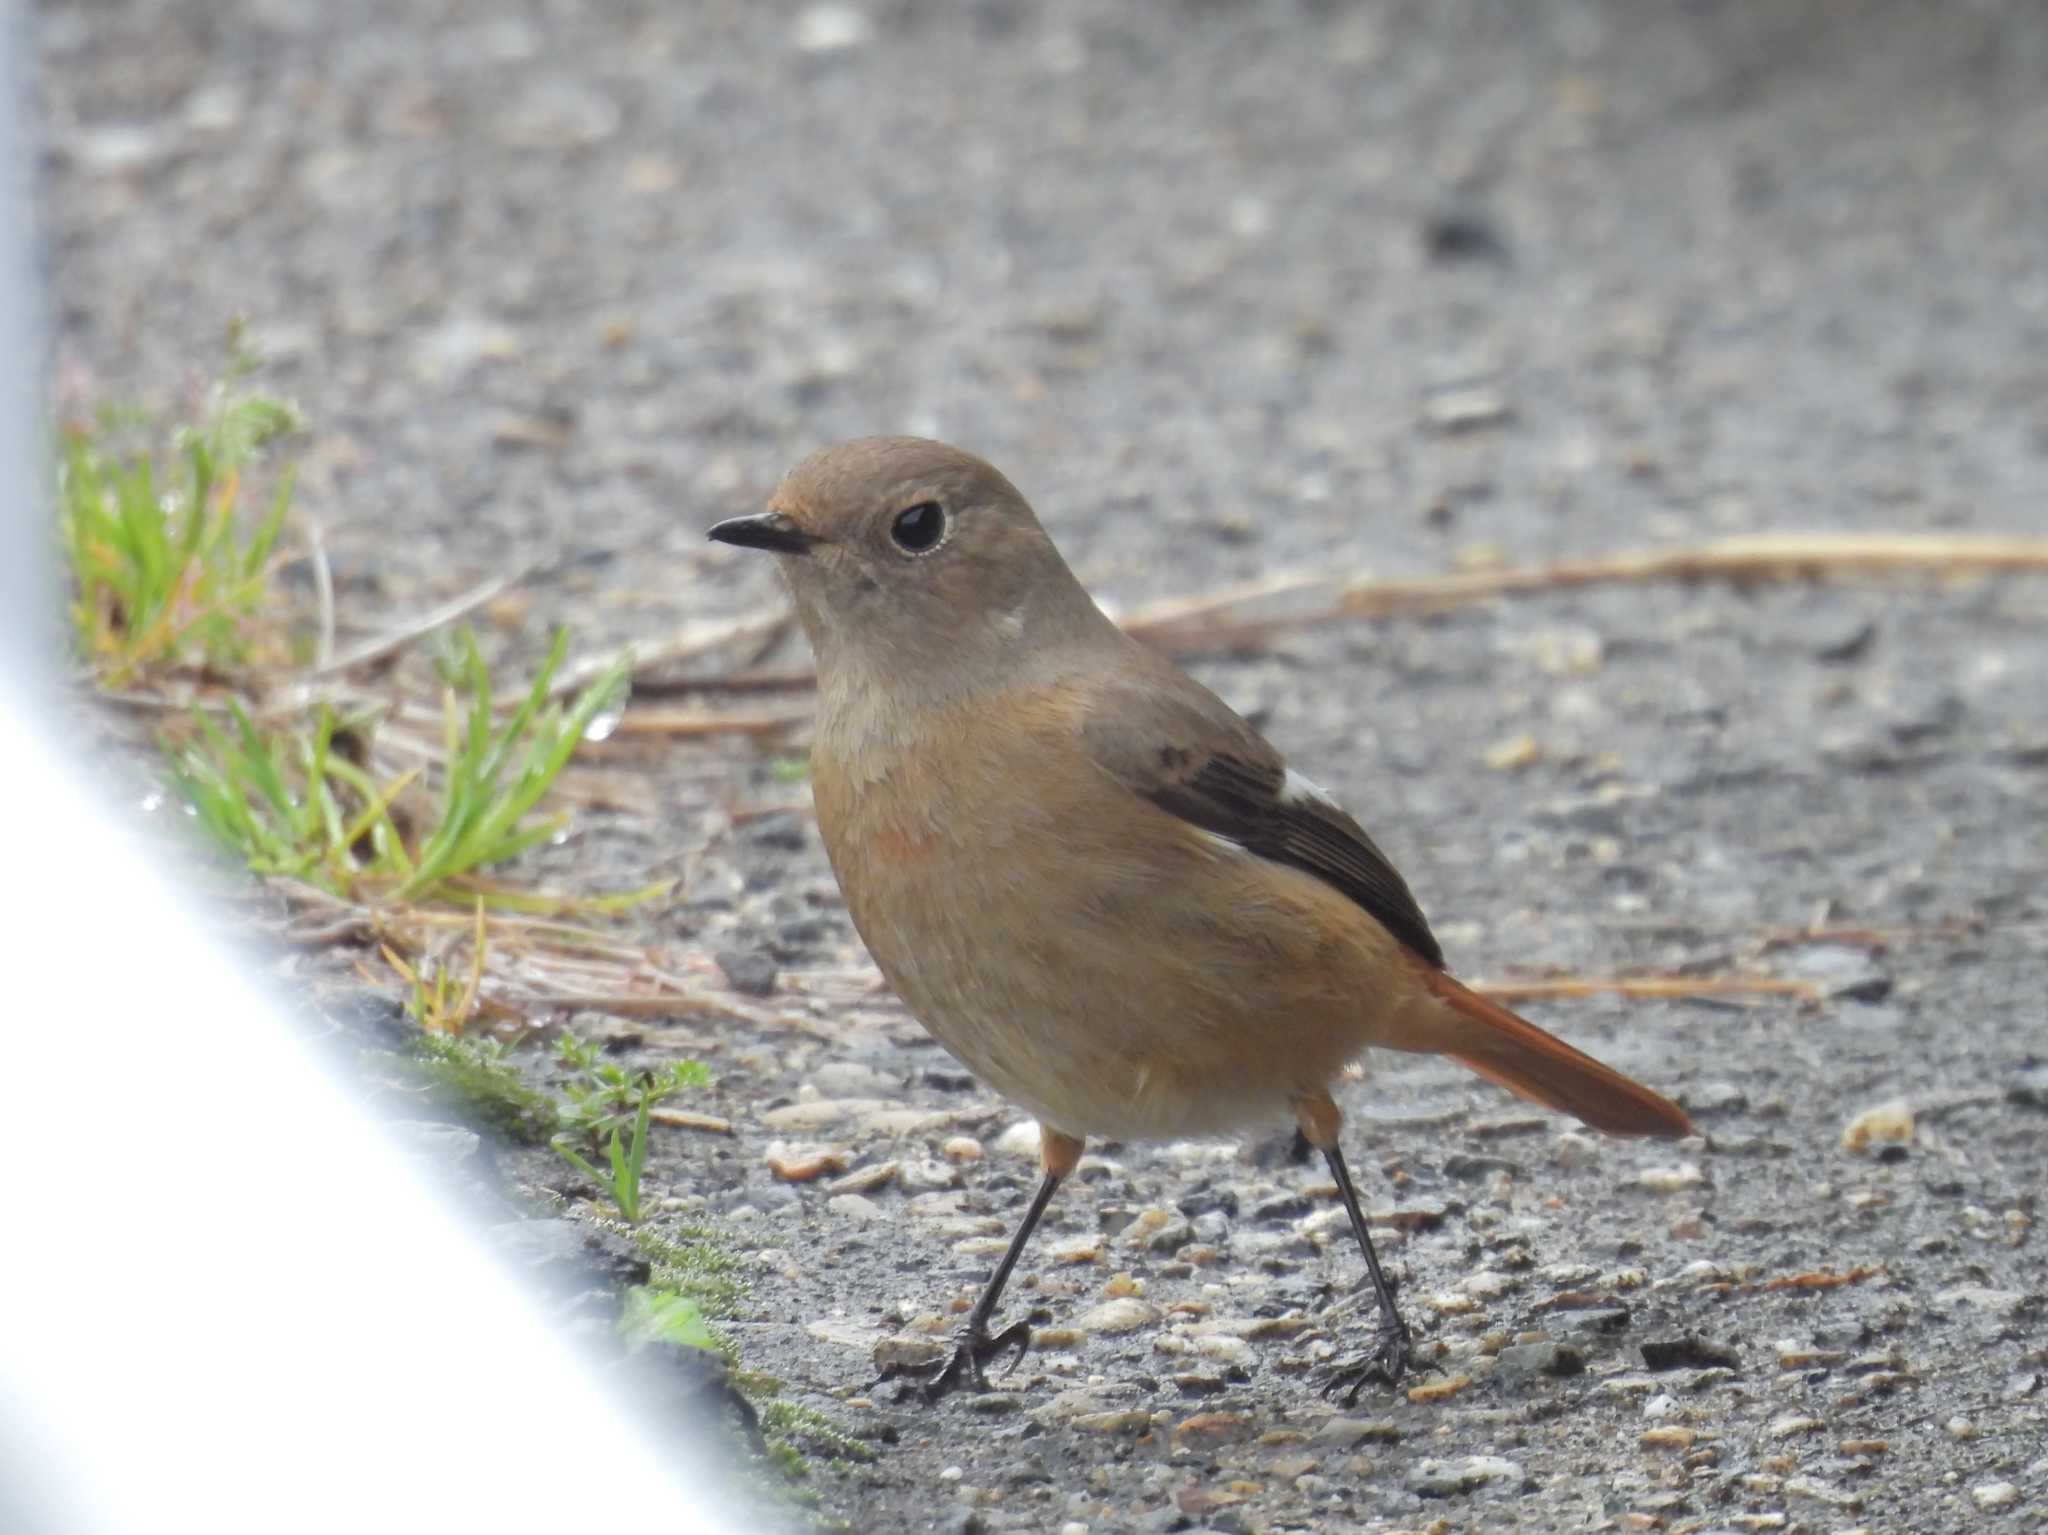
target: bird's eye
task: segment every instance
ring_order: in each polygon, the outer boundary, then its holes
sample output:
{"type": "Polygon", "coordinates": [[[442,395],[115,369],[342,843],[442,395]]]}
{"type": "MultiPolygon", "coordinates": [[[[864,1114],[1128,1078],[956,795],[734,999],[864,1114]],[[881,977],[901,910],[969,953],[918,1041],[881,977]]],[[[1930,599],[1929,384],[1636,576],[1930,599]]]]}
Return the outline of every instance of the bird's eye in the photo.
{"type": "Polygon", "coordinates": [[[898,513],[891,524],[890,535],[894,543],[906,553],[923,554],[937,547],[946,532],[946,513],[937,501],[927,501],[910,507],[898,513]]]}

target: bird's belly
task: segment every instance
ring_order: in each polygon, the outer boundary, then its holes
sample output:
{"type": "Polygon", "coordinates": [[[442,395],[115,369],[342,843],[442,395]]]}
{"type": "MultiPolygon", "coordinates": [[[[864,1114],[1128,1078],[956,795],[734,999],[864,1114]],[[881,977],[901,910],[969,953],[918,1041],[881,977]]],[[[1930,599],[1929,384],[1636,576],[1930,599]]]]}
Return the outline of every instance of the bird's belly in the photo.
{"type": "Polygon", "coordinates": [[[888,980],[925,1027],[977,1077],[1042,1121],[1071,1135],[1165,1140],[1286,1119],[1293,1101],[1321,1090],[1363,1046],[1364,998],[1303,991],[1303,976],[1323,973],[1285,942],[1262,941],[1258,931],[1275,913],[1231,910],[1236,885],[1199,866],[1167,889],[1139,876],[1083,875],[1072,860],[955,858],[935,847],[925,857],[896,861],[885,883],[843,880],[857,927],[888,980]]]}

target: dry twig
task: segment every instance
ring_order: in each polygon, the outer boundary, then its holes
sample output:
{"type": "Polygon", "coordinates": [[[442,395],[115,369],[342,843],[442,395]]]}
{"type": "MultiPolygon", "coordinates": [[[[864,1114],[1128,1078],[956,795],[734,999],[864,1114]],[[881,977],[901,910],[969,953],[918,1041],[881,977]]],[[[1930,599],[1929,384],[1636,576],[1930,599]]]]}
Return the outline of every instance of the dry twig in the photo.
{"type": "Polygon", "coordinates": [[[669,1127],[715,1134],[732,1135],[736,1131],[732,1121],[718,1116],[662,1107],[653,1107],[647,1116],[651,1122],[669,1127]]]}
{"type": "Polygon", "coordinates": [[[492,578],[413,619],[401,627],[370,638],[349,648],[326,664],[310,669],[300,680],[307,682],[344,673],[382,660],[437,629],[464,617],[524,579],[525,572],[515,572],[492,578]]]}
{"type": "Polygon", "coordinates": [[[2002,572],[2048,574],[2048,539],[1891,534],[1800,533],[1732,538],[1685,549],[1629,551],[1596,559],[1463,572],[1399,581],[1354,581],[1342,587],[1333,603],[1308,611],[1232,621],[1226,615],[1249,598],[1226,590],[1214,600],[1182,599],[1185,618],[1149,619],[1144,637],[1171,651],[1232,649],[1259,643],[1278,633],[1333,622],[1431,613],[1478,601],[1591,587],[1715,581],[1748,584],[1949,576],[2002,572]]]}
{"type": "MultiPolygon", "coordinates": [[[[735,734],[758,738],[776,736],[810,720],[812,711],[807,708],[780,712],[719,712],[699,710],[628,710],[607,741],[640,737],[691,738],[735,734]]],[[[602,750],[604,742],[588,743],[602,750]]]]}
{"type": "MultiPolygon", "coordinates": [[[[1860,579],[1941,578],[1990,573],[2048,574],[2048,539],[1892,534],[1801,533],[1733,538],[1686,548],[1630,551],[1598,558],[1382,581],[1293,572],[1146,605],[1120,620],[1127,631],[1174,655],[1253,648],[1282,633],[1334,623],[1433,613],[1480,601],[1592,587],[1721,581],[1742,585],[1860,579]],[[1249,604],[1326,585],[1338,586],[1332,601],[1291,613],[1234,617],[1249,604]]],[[[663,690],[677,693],[799,691],[815,685],[815,673],[805,668],[769,672],[749,671],[674,681],[663,690]]],[[[742,623],[787,622],[785,610],[742,623]]]]}
{"type": "Polygon", "coordinates": [[[550,696],[558,699],[576,696],[586,684],[603,675],[622,654],[630,658],[629,683],[635,693],[646,698],[696,690],[701,684],[696,680],[671,681],[651,675],[659,670],[733,646],[746,645],[744,665],[752,665],[787,632],[794,616],[786,607],[736,618],[689,624],[662,639],[628,645],[621,651],[592,657],[564,666],[550,688],[550,696]]]}
{"type": "Polygon", "coordinates": [[[1474,983],[1472,989],[1504,1005],[1556,999],[1581,999],[1598,995],[1614,995],[1633,1000],[1687,999],[1705,997],[1784,996],[1806,1001],[1818,1000],[1823,994],[1813,982],[1763,977],[1666,975],[1607,979],[1567,977],[1522,982],[1474,983]]]}

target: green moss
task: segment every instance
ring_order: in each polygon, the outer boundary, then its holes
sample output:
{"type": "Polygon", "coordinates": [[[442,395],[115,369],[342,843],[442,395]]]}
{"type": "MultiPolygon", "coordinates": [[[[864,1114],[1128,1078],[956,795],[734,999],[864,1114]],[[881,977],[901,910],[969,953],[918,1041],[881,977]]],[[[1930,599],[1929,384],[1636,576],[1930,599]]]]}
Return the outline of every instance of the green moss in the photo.
{"type": "Polygon", "coordinates": [[[825,1455],[838,1462],[871,1462],[877,1453],[817,1410],[783,1400],[771,1400],[758,1404],[761,1428],[772,1455],[794,1475],[804,1475],[806,1456],[825,1455]]]}
{"type": "Polygon", "coordinates": [[[650,1283],[657,1288],[672,1290],[695,1301],[704,1317],[715,1320],[734,1318],[747,1292],[739,1260],[710,1228],[694,1225],[660,1229],[651,1224],[618,1228],[650,1262],[650,1283]]]}
{"type": "Polygon", "coordinates": [[[503,1046],[493,1041],[470,1040],[423,1033],[414,1040],[409,1054],[395,1058],[400,1066],[427,1094],[429,1102],[483,1130],[488,1130],[523,1144],[544,1145],[557,1130],[559,1118],[554,1100],[529,1085],[507,1057],[503,1046]]]}

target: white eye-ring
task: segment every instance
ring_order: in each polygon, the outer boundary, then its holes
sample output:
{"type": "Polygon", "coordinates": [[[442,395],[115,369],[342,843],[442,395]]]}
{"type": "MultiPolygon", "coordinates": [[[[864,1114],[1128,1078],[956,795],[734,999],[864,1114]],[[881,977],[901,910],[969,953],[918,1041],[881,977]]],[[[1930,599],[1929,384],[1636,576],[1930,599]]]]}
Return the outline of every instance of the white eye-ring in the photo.
{"type": "Polygon", "coordinates": [[[944,509],[937,501],[925,501],[907,508],[897,514],[890,525],[890,538],[900,550],[913,555],[928,554],[942,543],[948,529],[948,519],[944,509]]]}

